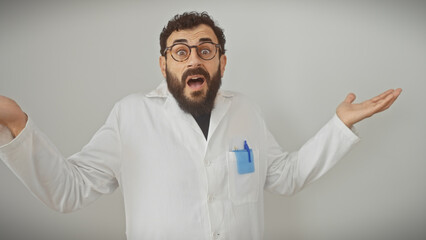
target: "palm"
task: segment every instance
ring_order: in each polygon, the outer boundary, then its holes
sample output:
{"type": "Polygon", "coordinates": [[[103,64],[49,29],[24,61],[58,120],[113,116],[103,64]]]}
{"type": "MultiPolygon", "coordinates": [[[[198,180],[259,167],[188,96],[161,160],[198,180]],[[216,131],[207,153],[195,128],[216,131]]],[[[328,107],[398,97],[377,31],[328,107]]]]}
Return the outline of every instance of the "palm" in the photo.
{"type": "Polygon", "coordinates": [[[391,89],[373,98],[360,103],[354,104],[353,102],[356,97],[353,93],[348,94],[346,98],[337,108],[336,112],[340,119],[349,127],[358,122],[375,114],[385,110],[389,108],[401,93],[402,89],[397,89],[395,90],[391,89]]]}

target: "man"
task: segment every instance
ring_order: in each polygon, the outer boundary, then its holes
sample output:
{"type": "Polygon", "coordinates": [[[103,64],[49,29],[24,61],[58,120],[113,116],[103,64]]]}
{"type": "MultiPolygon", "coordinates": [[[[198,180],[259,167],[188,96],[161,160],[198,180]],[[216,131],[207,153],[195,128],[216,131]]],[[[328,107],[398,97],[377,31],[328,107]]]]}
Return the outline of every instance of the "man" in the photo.
{"type": "Polygon", "coordinates": [[[65,160],[57,150],[14,101],[5,97],[0,97],[0,124],[4,125],[3,132],[10,130],[13,140],[0,147],[0,157],[35,195],[50,207],[62,212],[70,212],[86,206],[103,194],[111,193],[120,185],[123,193],[126,217],[126,232],[129,239],[263,239],[263,189],[287,196],[301,190],[305,185],[319,178],[347,153],[359,139],[350,129],[357,122],[390,107],[401,93],[401,89],[387,91],[372,99],[359,104],[353,104],[356,95],[350,94],[338,107],[336,113],[326,125],[296,153],[286,153],[276,142],[254,104],[238,93],[219,90],[226,65],[225,38],[222,31],[206,13],[191,12],[175,16],[163,30],[160,36],[161,55],[159,60],[162,73],[166,80],[156,89],[146,95],[136,94],[126,97],[115,105],[106,122],[82,151],[65,160]]]}

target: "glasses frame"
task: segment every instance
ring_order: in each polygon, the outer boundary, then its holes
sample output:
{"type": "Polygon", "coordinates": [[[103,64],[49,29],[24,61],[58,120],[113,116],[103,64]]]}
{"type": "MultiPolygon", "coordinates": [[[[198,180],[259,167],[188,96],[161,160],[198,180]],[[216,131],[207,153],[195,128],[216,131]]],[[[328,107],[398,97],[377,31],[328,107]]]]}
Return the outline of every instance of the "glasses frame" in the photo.
{"type": "Polygon", "coordinates": [[[175,43],[170,46],[165,48],[164,53],[165,58],[167,55],[167,51],[171,50],[174,46],[179,45],[184,45],[188,47],[190,51],[186,58],[182,60],[178,60],[173,57],[173,54],[170,54],[173,59],[178,62],[183,62],[187,60],[190,56],[192,54],[192,50],[190,49],[195,48],[196,50],[197,56],[204,60],[208,60],[207,61],[212,59],[217,55],[218,49],[221,50],[221,48],[220,44],[217,44],[213,42],[202,42],[196,45],[187,45],[189,44],[178,42],[180,43],[175,43]],[[213,56],[211,58],[207,59],[206,59],[201,56],[200,55],[198,51],[198,47],[203,44],[207,44],[205,43],[210,43],[214,45],[215,47],[215,52],[213,56]]]}

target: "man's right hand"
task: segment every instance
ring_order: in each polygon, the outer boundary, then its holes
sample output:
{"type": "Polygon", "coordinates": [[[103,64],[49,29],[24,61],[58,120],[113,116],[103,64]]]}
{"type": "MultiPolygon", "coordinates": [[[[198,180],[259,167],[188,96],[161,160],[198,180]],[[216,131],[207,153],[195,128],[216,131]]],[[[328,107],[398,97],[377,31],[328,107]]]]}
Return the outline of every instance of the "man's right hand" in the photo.
{"type": "Polygon", "coordinates": [[[0,96],[0,124],[5,126],[8,127],[14,137],[15,137],[25,128],[27,121],[28,117],[27,116],[22,110],[18,104],[13,100],[9,98],[2,96],[0,96]]]}

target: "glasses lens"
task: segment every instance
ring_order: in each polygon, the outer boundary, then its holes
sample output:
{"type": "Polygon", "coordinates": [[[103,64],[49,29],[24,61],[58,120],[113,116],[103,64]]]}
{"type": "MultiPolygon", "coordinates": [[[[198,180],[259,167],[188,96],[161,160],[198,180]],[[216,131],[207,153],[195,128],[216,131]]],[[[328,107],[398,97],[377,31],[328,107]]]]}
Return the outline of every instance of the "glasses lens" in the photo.
{"type": "Polygon", "coordinates": [[[189,47],[183,44],[176,44],[178,45],[174,45],[171,49],[171,54],[173,58],[177,61],[183,61],[187,59],[189,57],[190,51],[189,47]]]}
{"type": "MultiPolygon", "coordinates": [[[[184,44],[175,44],[170,50],[171,54],[174,60],[181,62],[181,61],[185,61],[190,56],[191,52],[190,48],[194,48],[195,46],[190,47],[184,44]]],[[[198,56],[202,59],[206,60],[210,60],[214,58],[216,54],[217,50],[216,45],[213,43],[208,42],[206,43],[202,43],[196,47],[198,56]]]]}
{"type": "Polygon", "coordinates": [[[197,52],[200,58],[204,59],[205,60],[209,60],[215,57],[216,51],[216,45],[212,43],[201,43],[197,48],[197,52]]]}

